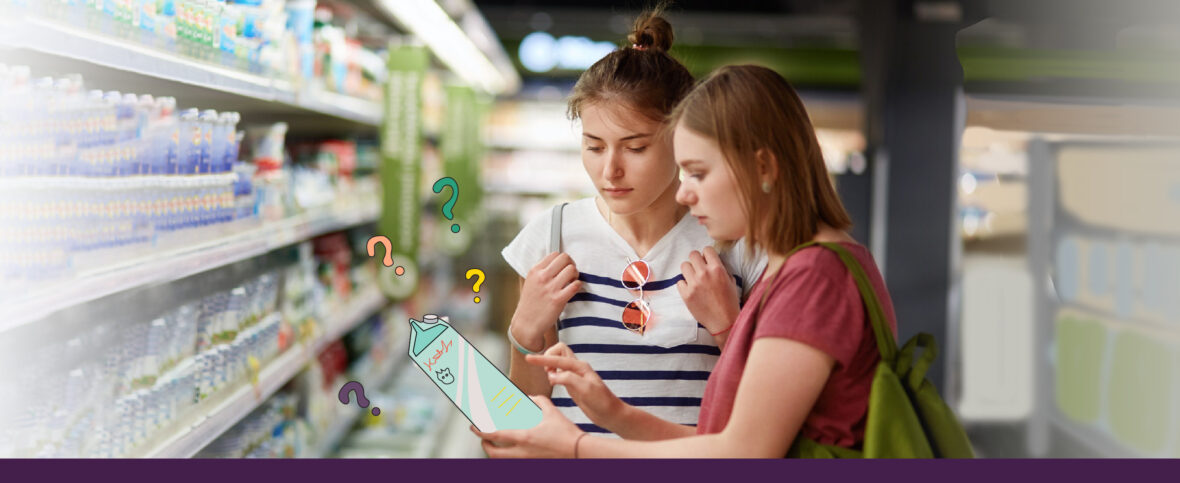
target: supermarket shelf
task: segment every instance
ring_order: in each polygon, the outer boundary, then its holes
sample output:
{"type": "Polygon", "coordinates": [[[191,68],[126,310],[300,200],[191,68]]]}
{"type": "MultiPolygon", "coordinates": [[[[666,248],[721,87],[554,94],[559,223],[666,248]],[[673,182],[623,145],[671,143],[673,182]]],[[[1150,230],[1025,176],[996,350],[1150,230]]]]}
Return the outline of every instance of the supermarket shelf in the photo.
{"type": "Polygon", "coordinates": [[[1111,328],[1122,330],[1132,329],[1138,331],[1149,333],[1160,340],[1171,341],[1180,341],[1180,335],[1175,332],[1174,325],[1159,318],[1153,319],[1140,316],[1136,314],[1132,315],[1119,315],[1111,309],[1081,302],[1058,302],[1055,313],[1059,313],[1063,309],[1070,310],[1099,318],[1104,325],[1111,328]]]}
{"type": "MultiPolygon", "coordinates": [[[[1106,433],[1080,423],[1072,422],[1062,415],[1055,412],[1051,417],[1052,424],[1072,445],[1088,450],[1092,453],[1082,457],[1123,458],[1140,458],[1147,457],[1147,455],[1139,454],[1115,441],[1113,437],[1106,433]]],[[[1076,454],[1069,457],[1077,457],[1076,454]]]]}
{"type": "Polygon", "coordinates": [[[297,95],[295,104],[310,110],[345,119],[349,119],[365,124],[375,126],[380,123],[383,115],[382,106],[377,103],[341,94],[314,89],[307,89],[297,95]]]}
{"type": "Polygon", "coordinates": [[[227,395],[206,402],[206,406],[212,405],[198,420],[172,433],[158,443],[133,452],[132,457],[166,458],[173,457],[187,458],[194,455],[252,411],[301,370],[307,360],[297,347],[291,347],[265,367],[259,375],[259,383],[257,388],[245,382],[232,391],[221,391],[227,395]]]}
{"type": "Polygon", "coordinates": [[[313,356],[321,352],[331,343],[341,338],[387,304],[387,297],[376,287],[370,287],[355,295],[347,302],[349,306],[343,315],[328,326],[317,340],[313,346],[313,356]]]}
{"type": "Polygon", "coordinates": [[[277,222],[264,224],[237,234],[194,245],[156,252],[113,267],[81,274],[77,278],[43,287],[7,307],[0,309],[0,333],[40,320],[58,311],[130,289],[172,281],[255,257],[320,235],[375,221],[379,213],[379,202],[363,204],[370,209],[360,212],[342,213],[330,210],[305,213],[277,222]]]}
{"type": "Polygon", "coordinates": [[[472,434],[469,428],[471,424],[466,418],[458,415],[452,415],[441,435],[437,447],[432,456],[436,458],[461,459],[484,458],[487,456],[482,449],[480,440],[472,434]]]}
{"type": "MultiPolygon", "coordinates": [[[[380,123],[382,111],[378,103],[333,93],[305,91],[300,93],[290,82],[250,73],[179,55],[175,53],[34,17],[26,17],[0,22],[0,45],[23,49],[40,54],[46,54],[75,63],[74,68],[89,78],[95,67],[112,69],[124,75],[131,73],[165,81],[199,87],[205,90],[272,103],[279,103],[300,111],[334,117],[373,127],[380,123]]],[[[186,104],[194,101],[181,99],[186,104]]],[[[165,94],[164,89],[154,93],[165,94]]],[[[36,61],[45,60],[39,56],[36,61]]]]}
{"type": "Polygon", "coordinates": [[[335,420],[319,441],[314,444],[313,449],[304,457],[316,459],[328,457],[332,450],[339,445],[342,440],[346,437],[361,414],[361,407],[350,406],[345,415],[335,420]]]}
{"type": "MultiPolygon", "coordinates": [[[[363,409],[355,405],[349,405],[344,416],[338,417],[320,439],[306,457],[311,458],[326,458],[344,439],[349,433],[356,422],[362,414],[363,409]]],[[[390,364],[386,364],[375,378],[363,377],[367,384],[372,384],[371,387],[379,388],[387,386],[408,362],[408,358],[394,357],[390,364]]],[[[398,347],[406,346],[407,342],[404,336],[399,337],[398,347]]]]}
{"type": "Polygon", "coordinates": [[[440,424],[436,425],[434,429],[427,433],[415,448],[411,458],[420,459],[437,457],[445,442],[449,433],[448,428],[454,424],[454,419],[461,417],[453,407],[449,407],[444,410],[444,415],[440,424]]]}
{"type": "MultiPolygon", "coordinates": [[[[325,335],[312,344],[291,347],[261,370],[256,387],[244,382],[235,389],[222,391],[204,403],[209,409],[195,421],[178,429],[158,442],[134,452],[133,456],[182,458],[191,457],[247,415],[301,371],[317,355],[319,348],[350,330],[366,320],[369,316],[384,306],[384,296],[374,288],[357,297],[347,310],[330,320],[325,335]]],[[[270,317],[279,317],[277,313],[270,317]]]]}

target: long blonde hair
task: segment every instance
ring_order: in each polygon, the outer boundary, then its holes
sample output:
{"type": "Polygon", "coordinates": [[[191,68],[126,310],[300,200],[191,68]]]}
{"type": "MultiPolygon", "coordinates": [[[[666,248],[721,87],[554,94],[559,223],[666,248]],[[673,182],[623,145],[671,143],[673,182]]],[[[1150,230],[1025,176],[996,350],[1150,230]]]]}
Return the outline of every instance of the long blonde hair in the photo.
{"type": "Polygon", "coordinates": [[[814,238],[821,222],[841,231],[851,227],[851,221],[836,192],[825,166],[817,138],[802,101],[787,81],[774,71],[759,65],[724,66],[707,77],[685,97],[669,117],[668,130],[681,125],[717,142],[737,183],[748,223],[746,239],[772,253],[786,253],[796,246],[814,238]],[[777,176],[770,193],[763,192],[757,160],[760,156],[776,168],[777,176]]]}

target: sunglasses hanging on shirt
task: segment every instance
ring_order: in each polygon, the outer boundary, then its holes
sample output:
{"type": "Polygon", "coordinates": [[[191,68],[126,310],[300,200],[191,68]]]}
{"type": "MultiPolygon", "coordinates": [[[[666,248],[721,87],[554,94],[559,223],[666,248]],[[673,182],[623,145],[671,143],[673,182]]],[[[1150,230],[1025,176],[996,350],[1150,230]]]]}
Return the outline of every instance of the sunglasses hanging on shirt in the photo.
{"type": "Polygon", "coordinates": [[[643,287],[648,282],[650,275],[650,267],[643,259],[629,263],[622,273],[621,279],[623,287],[630,291],[638,291],[637,298],[628,303],[623,309],[621,322],[626,329],[642,336],[652,315],[650,305],[643,299],[643,287]]]}

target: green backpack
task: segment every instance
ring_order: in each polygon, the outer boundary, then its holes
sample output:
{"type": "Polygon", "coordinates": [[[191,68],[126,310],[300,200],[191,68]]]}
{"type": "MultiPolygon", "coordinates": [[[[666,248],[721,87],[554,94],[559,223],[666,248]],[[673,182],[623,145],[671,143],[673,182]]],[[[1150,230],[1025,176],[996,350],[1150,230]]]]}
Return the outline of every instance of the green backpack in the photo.
{"type": "Polygon", "coordinates": [[[863,268],[848,250],[835,243],[808,242],[793,249],[788,256],[803,248],[817,244],[835,252],[853,276],[861,295],[872,326],[881,358],[874,376],[869,399],[864,443],[861,450],[825,445],[799,435],[792,445],[787,456],[797,458],[974,458],[974,453],[964,430],[952,411],[941,398],[937,390],[924,376],[937,357],[937,349],[933,336],[924,332],[914,336],[899,351],[883,309],[863,268]]]}

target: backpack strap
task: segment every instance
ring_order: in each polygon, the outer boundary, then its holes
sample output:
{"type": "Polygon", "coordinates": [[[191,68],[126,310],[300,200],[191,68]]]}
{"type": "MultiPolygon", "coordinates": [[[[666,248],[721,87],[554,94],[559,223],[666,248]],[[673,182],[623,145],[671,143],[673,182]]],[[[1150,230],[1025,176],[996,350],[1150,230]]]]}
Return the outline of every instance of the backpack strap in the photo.
{"type": "MultiPolygon", "coordinates": [[[[815,245],[819,245],[835,252],[852,276],[858,288],[871,324],[882,360],[892,364],[897,356],[898,349],[891,329],[889,328],[885,314],[870,281],[863,268],[851,253],[842,246],[836,243],[811,241],[800,245],[791,250],[786,256],[788,258],[800,250],[815,245]]],[[[764,291],[759,308],[760,312],[770,290],[768,285],[764,291]]],[[[776,280],[785,267],[786,261],[777,271],[771,285],[776,280]]]]}
{"type": "Polygon", "coordinates": [[[925,378],[927,372],[937,357],[938,351],[933,335],[926,333],[919,333],[908,341],[900,350],[898,354],[900,358],[897,362],[896,374],[900,377],[906,377],[909,387],[918,388],[925,378]],[[924,349],[915,362],[914,353],[919,348],[924,349]]]}
{"type": "Polygon", "coordinates": [[[553,207],[552,212],[551,234],[549,248],[549,253],[561,251],[561,239],[562,217],[564,208],[567,203],[562,203],[553,207]]]}
{"type": "MultiPolygon", "coordinates": [[[[552,212],[552,219],[549,249],[550,253],[560,251],[561,249],[561,237],[562,217],[564,206],[568,203],[562,203],[553,207],[552,212]]],[[[513,347],[522,354],[526,355],[543,353],[544,349],[540,352],[534,352],[526,348],[518,342],[512,334],[510,326],[506,334],[513,347]]]]}

